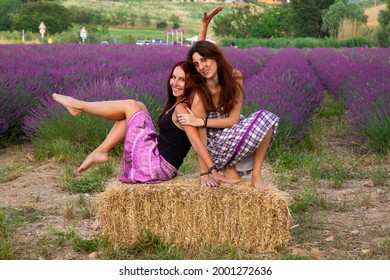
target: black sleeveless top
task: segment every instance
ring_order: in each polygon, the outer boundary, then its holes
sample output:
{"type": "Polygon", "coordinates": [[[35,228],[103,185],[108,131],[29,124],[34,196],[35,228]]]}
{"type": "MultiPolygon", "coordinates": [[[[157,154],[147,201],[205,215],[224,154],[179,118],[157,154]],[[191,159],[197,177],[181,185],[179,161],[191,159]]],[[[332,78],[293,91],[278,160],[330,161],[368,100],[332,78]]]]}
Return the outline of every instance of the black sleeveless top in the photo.
{"type": "Polygon", "coordinates": [[[191,144],[185,132],[177,127],[172,120],[172,116],[176,106],[167,113],[163,115],[160,120],[158,124],[160,132],[158,136],[158,149],[160,154],[163,158],[177,169],[182,165],[184,159],[188,152],[191,147],[191,144]]]}

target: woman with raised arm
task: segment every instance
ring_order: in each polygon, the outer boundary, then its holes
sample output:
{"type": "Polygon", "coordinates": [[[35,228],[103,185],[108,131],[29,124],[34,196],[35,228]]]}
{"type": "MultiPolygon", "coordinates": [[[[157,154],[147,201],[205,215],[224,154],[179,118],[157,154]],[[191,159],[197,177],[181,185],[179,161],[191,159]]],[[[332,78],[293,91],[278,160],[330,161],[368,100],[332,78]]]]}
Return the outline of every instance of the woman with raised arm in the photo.
{"type": "Polygon", "coordinates": [[[213,187],[218,186],[219,182],[234,183],[238,180],[231,180],[218,173],[204,144],[201,140],[197,129],[193,127],[184,127],[177,121],[177,115],[188,113],[186,107],[190,106],[194,88],[194,84],[189,76],[188,65],[183,62],[179,62],[172,69],[167,82],[167,90],[168,100],[158,122],[160,133],[156,133],[152,120],[145,105],[135,100],[123,100],[88,102],[55,93],[53,95],[54,100],[63,105],[74,117],[83,112],[93,114],[116,122],[112,129],[100,146],[95,149],[87,158],[78,169],[80,173],[93,165],[108,162],[108,152],[124,138],[123,174],[120,180],[127,183],[143,182],[156,183],[174,178],[186,155],[192,145],[198,156],[208,167],[207,171],[211,176],[205,176],[201,178],[202,185],[213,187]]]}
{"type": "MultiPolygon", "coordinates": [[[[272,143],[279,119],[276,115],[265,110],[261,110],[252,114],[245,120],[240,114],[243,101],[243,78],[241,73],[232,67],[221,50],[212,43],[205,41],[208,25],[212,18],[223,8],[219,7],[208,13],[204,13],[201,30],[199,34],[199,41],[193,45],[187,55],[187,62],[191,67],[191,75],[197,80],[200,87],[200,100],[195,98],[189,114],[178,114],[178,120],[182,125],[202,128],[207,128],[207,147],[212,158],[217,167],[224,172],[227,177],[234,179],[239,179],[244,175],[252,174],[252,181],[254,186],[261,190],[265,189],[267,185],[262,176],[262,169],[265,156],[272,143]]],[[[201,171],[207,169],[206,163],[200,162],[201,171]]],[[[204,140],[205,129],[201,135],[204,140]]]]}

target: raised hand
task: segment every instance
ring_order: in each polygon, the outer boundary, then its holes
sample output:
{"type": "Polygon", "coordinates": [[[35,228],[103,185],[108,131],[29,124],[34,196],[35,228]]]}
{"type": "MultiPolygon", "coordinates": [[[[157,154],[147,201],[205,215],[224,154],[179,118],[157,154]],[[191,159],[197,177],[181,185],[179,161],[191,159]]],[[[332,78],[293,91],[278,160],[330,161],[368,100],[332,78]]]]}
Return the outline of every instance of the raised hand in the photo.
{"type": "Polygon", "coordinates": [[[219,13],[223,8],[222,6],[217,6],[219,7],[214,8],[210,13],[204,12],[202,19],[202,23],[206,24],[208,25],[213,17],[219,13]]]}
{"type": "Polygon", "coordinates": [[[208,12],[204,12],[202,19],[202,23],[200,31],[198,37],[198,41],[202,41],[206,40],[208,26],[213,17],[219,13],[223,8],[222,6],[217,6],[219,7],[214,8],[211,12],[207,13],[208,12]]]}

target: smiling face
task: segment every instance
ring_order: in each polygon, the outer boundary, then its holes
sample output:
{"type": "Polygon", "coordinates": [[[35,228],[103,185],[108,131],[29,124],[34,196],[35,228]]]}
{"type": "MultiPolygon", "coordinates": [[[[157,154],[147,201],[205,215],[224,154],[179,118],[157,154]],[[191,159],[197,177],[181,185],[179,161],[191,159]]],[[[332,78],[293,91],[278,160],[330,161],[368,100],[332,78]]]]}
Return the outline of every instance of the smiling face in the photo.
{"type": "Polygon", "coordinates": [[[192,56],[192,61],[195,68],[197,72],[198,72],[204,77],[207,79],[212,79],[217,77],[217,63],[215,59],[210,59],[202,56],[197,52],[195,52],[192,56]]]}
{"type": "Polygon", "coordinates": [[[184,97],[185,83],[185,73],[183,69],[180,66],[176,66],[171,76],[170,81],[170,85],[172,89],[173,96],[174,96],[179,99],[184,97]]]}

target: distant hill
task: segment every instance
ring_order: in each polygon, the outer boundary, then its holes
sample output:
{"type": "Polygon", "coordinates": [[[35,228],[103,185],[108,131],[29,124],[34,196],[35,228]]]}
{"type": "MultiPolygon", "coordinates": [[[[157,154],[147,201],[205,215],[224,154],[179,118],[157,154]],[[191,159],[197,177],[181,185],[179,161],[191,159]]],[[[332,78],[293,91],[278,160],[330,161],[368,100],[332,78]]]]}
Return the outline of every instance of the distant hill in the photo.
{"type": "Polygon", "coordinates": [[[135,28],[155,28],[157,22],[166,21],[170,26],[170,18],[173,16],[178,17],[180,21],[180,28],[183,28],[192,33],[196,34],[200,27],[203,12],[210,11],[215,7],[221,5],[225,7],[224,11],[221,13],[227,13],[233,6],[241,4],[208,2],[184,2],[168,0],[137,0],[115,1],[107,1],[85,0],[81,1],[75,0],[65,0],[59,2],[67,8],[72,7],[78,7],[81,9],[87,9],[97,11],[111,18],[120,17],[122,18],[131,15],[136,15],[135,28]],[[142,19],[146,16],[150,21],[149,25],[145,25],[142,19]]]}

